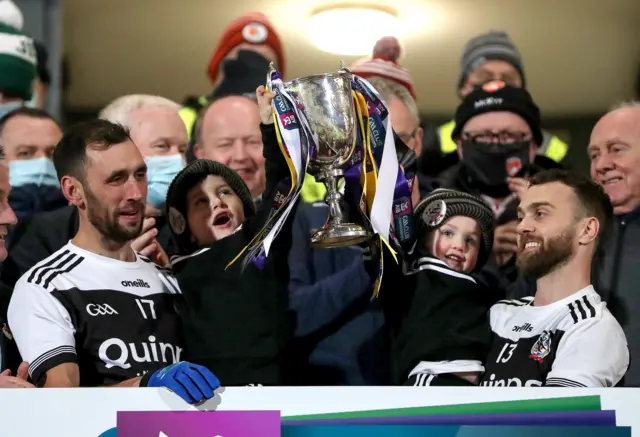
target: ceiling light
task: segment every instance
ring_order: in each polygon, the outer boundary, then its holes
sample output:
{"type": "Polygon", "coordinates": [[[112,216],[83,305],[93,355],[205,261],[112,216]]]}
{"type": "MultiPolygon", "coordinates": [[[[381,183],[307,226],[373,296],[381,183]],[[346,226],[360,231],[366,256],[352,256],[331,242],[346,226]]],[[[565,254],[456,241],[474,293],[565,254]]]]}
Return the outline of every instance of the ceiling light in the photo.
{"type": "Polygon", "coordinates": [[[311,15],[307,24],[309,38],[313,45],[325,52],[342,55],[355,56],[371,54],[375,43],[384,36],[400,37],[400,23],[394,11],[381,6],[357,6],[337,5],[316,10],[311,15]]]}

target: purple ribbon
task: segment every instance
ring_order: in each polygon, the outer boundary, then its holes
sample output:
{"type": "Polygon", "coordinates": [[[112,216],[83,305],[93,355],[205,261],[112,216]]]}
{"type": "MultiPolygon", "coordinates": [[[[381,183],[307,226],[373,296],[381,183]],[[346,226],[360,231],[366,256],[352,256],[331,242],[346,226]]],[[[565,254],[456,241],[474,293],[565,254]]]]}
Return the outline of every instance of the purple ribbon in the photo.
{"type": "MultiPolygon", "coordinates": [[[[413,175],[405,175],[403,170],[399,167],[394,193],[394,197],[392,210],[395,230],[396,239],[400,242],[402,248],[406,250],[411,247],[414,241],[414,230],[413,207],[411,200],[411,195],[413,184],[413,175]]],[[[362,83],[358,80],[354,79],[353,83],[356,90],[360,92],[366,100],[369,114],[369,122],[372,154],[377,166],[380,166],[386,138],[386,129],[383,121],[389,116],[389,112],[381,100],[362,83]]]]}
{"type": "Polygon", "coordinates": [[[370,140],[370,145],[373,157],[377,166],[381,166],[382,155],[384,148],[386,130],[383,121],[389,114],[389,113],[382,101],[357,79],[354,78],[353,83],[354,89],[362,94],[367,104],[369,121],[370,140]]]}
{"type": "MultiPolygon", "coordinates": [[[[266,254],[264,248],[264,238],[273,228],[286,209],[287,205],[291,202],[295,191],[290,193],[291,181],[290,176],[279,183],[272,199],[265,199],[266,202],[271,202],[271,208],[267,217],[261,238],[253,242],[252,246],[247,248],[247,253],[243,262],[244,269],[250,261],[258,270],[263,270],[266,262],[266,254]]],[[[306,153],[308,142],[301,124],[296,113],[293,108],[291,102],[279,93],[274,99],[274,107],[279,120],[283,128],[287,130],[293,130],[297,129],[300,133],[301,149],[302,154],[306,153]]],[[[279,77],[279,73],[275,72],[271,75],[272,81],[279,77]]],[[[287,147],[284,147],[284,152],[290,157],[287,147]]]]}
{"type": "Polygon", "coordinates": [[[252,262],[255,267],[261,272],[264,268],[266,261],[266,255],[263,249],[259,254],[252,259],[252,262]]]}
{"type": "Polygon", "coordinates": [[[414,225],[413,208],[411,195],[413,182],[413,177],[409,183],[404,173],[403,169],[399,167],[394,193],[393,208],[393,215],[395,231],[394,233],[403,250],[409,250],[414,240],[414,225]]]}

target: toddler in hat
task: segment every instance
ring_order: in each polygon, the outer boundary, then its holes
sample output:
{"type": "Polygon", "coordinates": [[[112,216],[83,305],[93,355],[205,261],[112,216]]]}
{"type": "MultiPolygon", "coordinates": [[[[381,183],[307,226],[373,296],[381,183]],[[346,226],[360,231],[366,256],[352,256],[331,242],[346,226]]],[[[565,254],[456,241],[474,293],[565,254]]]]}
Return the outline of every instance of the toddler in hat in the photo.
{"type": "Polygon", "coordinates": [[[182,322],[187,353],[192,361],[215,371],[224,386],[245,385],[282,385],[284,370],[284,351],[292,331],[288,310],[288,255],[291,243],[291,215],[271,247],[269,256],[261,267],[251,264],[243,271],[239,260],[227,268],[230,263],[264,226],[280,184],[289,176],[289,168],[279,148],[272,118],[271,102],[274,96],[261,86],[256,91],[262,123],[263,153],[266,163],[266,189],[257,210],[246,184],[238,174],[221,163],[203,159],[197,160],[185,168],[175,177],[168,191],[166,206],[171,230],[179,253],[170,260],[182,292],[182,301],[176,306],[182,322]]]}
{"type": "MultiPolygon", "coordinates": [[[[484,369],[483,365],[491,340],[488,310],[497,299],[470,275],[483,266],[491,252],[494,228],[494,216],[491,209],[482,199],[466,193],[438,188],[415,207],[417,241],[408,263],[403,269],[386,269],[380,297],[392,338],[392,352],[397,383],[405,385],[432,386],[474,385],[484,369]]],[[[392,259],[385,266],[396,264],[392,259]]]]}

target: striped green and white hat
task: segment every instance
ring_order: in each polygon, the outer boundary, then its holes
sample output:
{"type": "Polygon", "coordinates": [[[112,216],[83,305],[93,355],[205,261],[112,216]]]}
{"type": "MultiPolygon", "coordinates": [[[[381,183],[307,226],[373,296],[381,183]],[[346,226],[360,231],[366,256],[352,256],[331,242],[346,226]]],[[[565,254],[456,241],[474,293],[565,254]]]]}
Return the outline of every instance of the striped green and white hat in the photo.
{"type": "Polygon", "coordinates": [[[31,99],[32,95],[34,81],[37,75],[37,57],[34,40],[17,29],[11,26],[0,23],[0,91],[5,97],[18,98],[27,101],[31,99]]]}

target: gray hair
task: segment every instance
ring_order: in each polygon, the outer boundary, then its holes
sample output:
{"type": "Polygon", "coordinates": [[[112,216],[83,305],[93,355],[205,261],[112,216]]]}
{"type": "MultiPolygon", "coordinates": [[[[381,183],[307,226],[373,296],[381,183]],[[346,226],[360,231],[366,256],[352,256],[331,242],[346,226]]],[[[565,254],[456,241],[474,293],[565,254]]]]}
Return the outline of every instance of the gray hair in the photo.
{"type": "Polygon", "coordinates": [[[141,94],[124,95],[116,99],[103,108],[99,115],[99,118],[130,128],[130,117],[131,113],[138,109],[152,107],[164,107],[178,111],[182,108],[178,103],[160,96],[141,94]]]}
{"type": "Polygon", "coordinates": [[[632,100],[630,101],[625,101],[619,102],[612,106],[609,111],[610,112],[621,109],[634,108],[640,108],[640,101],[636,100],[632,100]]]}
{"type": "Polygon", "coordinates": [[[417,126],[420,124],[420,117],[417,105],[413,97],[406,88],[395,81],[375,76],[367,78],[367,80],[381,95],[387,102],[394,96],[404,103],[417,126]]]}

